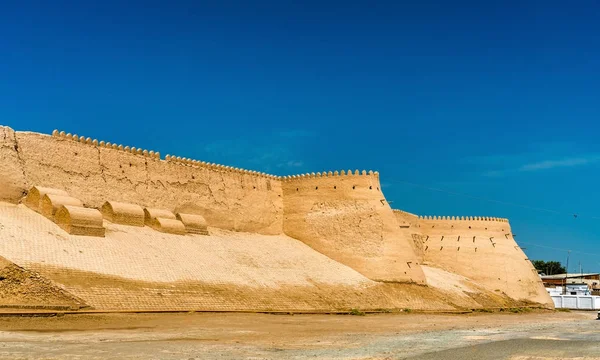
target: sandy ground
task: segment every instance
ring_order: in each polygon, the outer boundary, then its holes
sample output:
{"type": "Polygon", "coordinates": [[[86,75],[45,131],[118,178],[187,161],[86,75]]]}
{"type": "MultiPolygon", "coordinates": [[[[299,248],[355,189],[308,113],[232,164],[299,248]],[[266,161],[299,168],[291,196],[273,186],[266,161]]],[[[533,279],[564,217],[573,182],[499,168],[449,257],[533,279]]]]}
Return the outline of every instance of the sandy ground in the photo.
{"type": "Polygon", "coordinates": [[[526,360],[557,359],[600,359],[600,323],[593,312],[561,312],[539,311],[525,314],[478,314],[460,315],[386,314],[361,316],[311,315],[219,314],[205,314],[77,315],[49,318],[22,318],[0,317],[0,359],[315,359],[503,359],[526,360]]]}

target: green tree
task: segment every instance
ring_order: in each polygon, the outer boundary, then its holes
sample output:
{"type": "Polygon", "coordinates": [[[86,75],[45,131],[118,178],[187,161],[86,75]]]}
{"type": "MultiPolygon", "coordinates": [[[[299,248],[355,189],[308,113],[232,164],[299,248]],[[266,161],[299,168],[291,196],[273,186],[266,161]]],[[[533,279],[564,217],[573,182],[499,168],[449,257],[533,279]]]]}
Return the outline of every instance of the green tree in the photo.
{"type": "Polygon", "coordinates": [[[539,272],[545,273],[547,275],[563,274],[566,273],[566,270],[559,261],[548,261],[548,262],[541,260],[535,260],[531,262],[539,272]]]}

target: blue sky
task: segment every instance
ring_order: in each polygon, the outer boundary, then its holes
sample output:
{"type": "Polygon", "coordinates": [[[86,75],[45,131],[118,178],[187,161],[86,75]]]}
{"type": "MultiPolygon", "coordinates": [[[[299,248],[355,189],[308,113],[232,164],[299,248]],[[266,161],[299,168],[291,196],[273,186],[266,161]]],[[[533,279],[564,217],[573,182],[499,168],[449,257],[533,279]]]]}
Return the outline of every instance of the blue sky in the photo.
{"type": "Polygon", "coordinates": [[[3,4],[0,21],[0,123],[17,129],[49,133],[55,128],[108,141],[282,175],[340,169],[380,170],[383,190],[394,207],[419,214],[440,215],[480,215],[509,217],[517,240],[531,259],[566,261],[566,249],[571,249],[570,270],[576,271],[580,260],[585,271],[600,271],[600,195],[596,189],[600,175],[599,114],[600,54],[599,5],[592,1],[509,1],[494,3],[477,1],[357,2],[297,1],[101,1],[23,1],[3,4]]]}

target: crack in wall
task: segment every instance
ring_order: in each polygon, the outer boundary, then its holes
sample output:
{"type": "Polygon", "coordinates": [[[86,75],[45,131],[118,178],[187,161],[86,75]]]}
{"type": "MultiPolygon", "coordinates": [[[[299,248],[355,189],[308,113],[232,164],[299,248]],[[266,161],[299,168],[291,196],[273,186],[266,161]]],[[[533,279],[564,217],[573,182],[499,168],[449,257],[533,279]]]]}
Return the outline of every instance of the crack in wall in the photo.
{"type": "Polygon", "coordinates": [[[71,170],[65,169],[65,168],[58,165],[50,164],[46,163],[38,162],[38,165],[42,167],[46,167],[56,169],[69,175],[79,176],[84,178],[87,179],[97,174],[94,173],[84,174],[85,173],[78,172],[71,170]]]}
{"type": "Polygon", "coordinates": [[[106,168],[103,164],[101,160],[101,153],[100,148],[96,147],[96,149],[98,152],[98,162],[100,169],[100,175],[103,181],[106,183],[106,178],[104,172],[105,168],[106,168]]]}
{"type": "MultiPolygon", "coordinates": [[[[29,187],[30,187],[27,174],[25,168],[25,160],[21,153],[22,149],[19,143],[18,139],[16,135],[16,132],[13,131],[13,135],[15,147],[15,151],[17,155],[17,159],[20,165],[21,171],[23,175],[23,179],[25,187],[23,191],[23,196],[27,195],[29,187]]],[[[6,139],[6,135],[5,133],[5,137],[6,139]]]]}
{"type": "Polygon", "coordinates": [[[149,171],[148,162],[146,159],[144,163],[145,164],[145,168],[146,180],[145,182],[146,188],[147,191],[149,189],[150,177],[149,171]]]}

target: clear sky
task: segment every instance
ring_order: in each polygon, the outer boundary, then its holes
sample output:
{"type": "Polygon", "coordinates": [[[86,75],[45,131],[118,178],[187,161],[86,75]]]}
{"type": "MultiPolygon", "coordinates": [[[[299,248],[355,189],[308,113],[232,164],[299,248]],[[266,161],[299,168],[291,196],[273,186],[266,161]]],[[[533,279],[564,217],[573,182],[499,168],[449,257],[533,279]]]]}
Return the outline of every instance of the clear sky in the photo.
{"type": "Polygon", "coordinates": [[[379,170],[383,189],[393,207],[424,215],[480,215],[510,218],[516,238],[531,259],[566,261],[567,253],[559,249],[571,249],[570,270],[577,271],[580,260],[585,271],[600,271],[600,194],[597,190],[600,176],[600,96],[600,5],[594,1],[324,1],[21,1],[3,2],[0,14],[0,123],[14,128],[49,133],[55,128],[99,139],[207,161],[282,175],[341,169],[379,170]]]}

